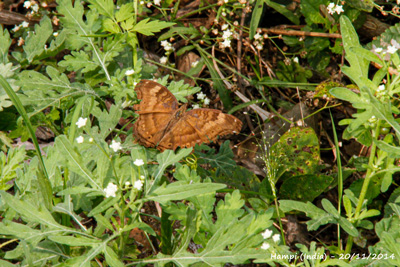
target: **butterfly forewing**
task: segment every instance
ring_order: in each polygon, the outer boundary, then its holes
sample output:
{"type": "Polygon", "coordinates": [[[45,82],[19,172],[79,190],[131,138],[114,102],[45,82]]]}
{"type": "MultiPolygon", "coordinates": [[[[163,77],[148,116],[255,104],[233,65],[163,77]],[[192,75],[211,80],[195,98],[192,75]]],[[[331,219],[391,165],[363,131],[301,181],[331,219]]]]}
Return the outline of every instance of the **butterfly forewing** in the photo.
{"type": "Polygon", "coordinates": [[[138,99],[141,99],[140,103],[134,106],[134,108],[139,117],[135,123],[133,129],[134,134],[140,143],[148,147],[156,146],[159,142],[161,135],[171,120],[175,112],[178,108],[178,102],[172,93],[165,87],[153,81],[143,80],[135,87],[138,99]]]}

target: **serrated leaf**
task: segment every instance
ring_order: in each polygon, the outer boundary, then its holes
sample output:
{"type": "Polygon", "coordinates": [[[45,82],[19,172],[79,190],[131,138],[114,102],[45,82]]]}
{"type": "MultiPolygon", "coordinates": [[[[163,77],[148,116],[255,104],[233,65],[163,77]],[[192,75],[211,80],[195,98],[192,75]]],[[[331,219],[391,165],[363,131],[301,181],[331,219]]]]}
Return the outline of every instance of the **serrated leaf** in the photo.
{"type": "Polygon", "coordinates": [[[326,1],[320,0],[304,0],[300,2],[300,10],[302,14],[303,14],[308,25],[316,24],[320,24],[324,23],[325,19],[322,16],[319,9],[321,5],[326,4],[326,1]]]}
{"type": "MultiPolygon", "coordinates": [[[[0,75],[4,77],[7,81],[11,87],[14,92],[18,91],[20,87],[16,85],[16,81],[12,78],[14,75],[13,67],[12,63],[8,63],[6,64],[0,63],[0,75]]],[[[3,87],[0,87],[0,111],[3,111],[3,108],[9,107],[13,104],[3,87]]]]}
{"type": "Polygon", "coordinates": [[[242,198],[241,200],[241,195],[239,190],[235,190],[230,194],[225,195],[225,200],[223,201],[221,200],[219,201],[215,210],[216,213],[218,218],[216,222],[215,223],[215,230],[220,228],[224,225],[226,225],[235,220],[239,218],[243,215],[244,211],[242,208],[244,206],[245,202],[242,198]]]}
{"type": "Polygon", "coordinates": [[[97,63],[92,61],[89,59],[89,55],[85,52],[81,50],[81,51],[78,52],[72,51],[70,55],[65,56],[63,60],[58,63],[59,66],[64,67],[68,70],[71,71],[81,71],[82,73],[86,73],[90,71],[92,71],[98,67],[97,63]]]}
{"type": "Polygon", "coordinates": [[[133,16],[134,18],[134,8],[132,3],[128,3],[121,6],[119,10],[116,12],[115,17],[118,23],[119,22],[132,18],[133,16]]]}
{"type": "Polygon", "coordinates": [[[175,25],[175,23],[160,21],[148,21],[151,19],[149,18],[142,20],[134,26],[133,30],[147,36],[151,36],[160,31],[173,25],[175,25]]]}
{"type": "Polygon", "coordinates": [[[47,16],[44,16],[40,23],[35,25],[35,32],[29,32],[28,36],[23,47],[26,54],[26,58],[30,64],[34,59],[34,58],[42,54],[45,50],[45,46],[50,36],[52,36],[53,32],[51,21],[47,16]]]}
{"type": "Polygon", "coordinates": [[[179,102],[187,103],[188,101],[185,97],[192,95],[202,90],[198,87],[192,87],[188,84],[185,84],[183,80],[177,82],[173,81],[168,87],[168,90],[172,92],[179,102]]]}
{"type": "Polygon", "coordinates": [[[4,190],[5,191],[12,187],[12,184],[8,184],[8,182],[15,178],[16,178],[16,172],[17,168],[22,167],[22,165],[25,159],[26,154],[25,151],[25,146],[21,146],[23,147],[15,148],[11,148],[5,155],[5,153],[1,151],[0,154],[0,190],[4,190]]]}
{"type": "Polygon", "coordinates": [[[109,18],[113,18],[114,10],[114,4],[112,0],[92,0],[88,1],[91,3],[91,9],[96,8],[99,13],[109,18]]]}

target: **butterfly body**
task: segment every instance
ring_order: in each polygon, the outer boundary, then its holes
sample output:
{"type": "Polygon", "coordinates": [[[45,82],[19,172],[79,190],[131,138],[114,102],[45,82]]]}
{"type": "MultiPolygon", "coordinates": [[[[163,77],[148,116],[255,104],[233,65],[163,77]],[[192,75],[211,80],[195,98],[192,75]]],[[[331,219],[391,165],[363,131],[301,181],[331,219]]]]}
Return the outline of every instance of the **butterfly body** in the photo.
{"type": "Polygon", "coordinates": [[[160,150],[171,149],[175,150],[178,147],[193,147],[195,144],[208,143],[216,140],[218,136],[240,132],[242,124],[242,122],[234,116],[222,113],[220,110],[210,109],[193,109],[186,112],[187,105],[179,106],[178,102],[172,93],[165,87],[153,81],[147,80],[142,80],[135,88],[138,98],[142,101],[133,107],[139,116],[133,127],[133,132],[139,143],[147,147],[155,147],[160,150]]]}

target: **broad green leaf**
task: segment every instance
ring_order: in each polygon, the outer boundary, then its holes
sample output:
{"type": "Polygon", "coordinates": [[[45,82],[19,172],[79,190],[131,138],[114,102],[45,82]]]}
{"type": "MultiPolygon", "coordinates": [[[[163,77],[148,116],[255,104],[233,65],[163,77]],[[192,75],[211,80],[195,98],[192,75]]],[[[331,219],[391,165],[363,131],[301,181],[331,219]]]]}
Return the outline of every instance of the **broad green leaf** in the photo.
{"type": "Polygon", "coordinates": [[[114,4],[112,0],[90,0],[91,5],[90,8],[93,9],[95,8],[101,14],[107,16],[105,17],[113,18],[114,10],[114,4]]]}
{"type": "Polygon", "coordinates": [[[308,230],[312,231],[318,229],[322,225],[335,222],[334,218],[331,214],[327,213],[321,209],[320,209],[310,202],[305,203],[297,201],[287,200],[279,200],[280,208],[284,212],[288,212],[294,210],[300,211],[304,212],[307,216],[311,218],[311,220],[307,221],[308,230]]]}
{"type": "Polygon", "coordinates": [[[125,265],[120,259],[120,257],[116,254],[112,248],[106,245],[105,244],[104,252],[105,258],[107,262],[108,265],[112,267],[124,267],[125,265]]]}
{"type": "Polygon", "coordinates": [[[30,203],[19,199],[16,197],[9,194],[3,191],[0,191],[0,194],[4,202],[7,203],[8,207],[16,211],[22,216],[24,220],[29,222],[38,223],[45,225],[49,227],[61,229],[68,229],[63,226],[57,223],[54,219],[51,214],[44,206],[36,207],[30,203]]]}
{"type": "Polygon", "coordinates": [[[105,198],[102,202],[93,209],[92,209],[88,215],[89,217],[100,213],[106,210],[110,207],[119,202],[119,198],[115,197],[108,197],[110,198],[105,198]]]}
{"type": "Polygon", "coordinates": [[[85,52],[81,50],[81,51],[78,52],[72,51],[70,55],[65,56],[63,60],[58,63],[59,66],[64,67],[68,70],[71,71],[79,71],[79,69],[82,73],[86,73],[92,71],[98,67],[97,63],[89,59],[89,55],[85,52]]]}
{"type": "Polygon", "coordinates": [[[53,235],[55,236],[49,236],[48,238],[54,242],[70,246],[96,246],[100,243],[102,243],[102,241],[98,239],[84,237],[82,236],[78,237],[68,236],[64,236],[56,235],[58,236],[53,235]]]}
{"type": "Polygon", "coordinates": [[[4,267],[15,267],[15,265],[7,261],[0,259],[0,265],[4,267]]]}
{"type": "Polygon", "coordinates": [[[332,215],[337,219],[340,218],[340,215],[337,210],[332,204],[330,201],[325,198],[321,201],[322,206],[325,210],[326,211],[332,215]]]}
{"type": "Polygon", "coordinates": [[[25,44],[23,47],[26,54],[26,58],[30,64],[34,59],[34,58],[38,56],[44,52],[46,43],[49,38],[53,34],[53,30],[50,18],[46,16],[44,16],[40,23],[35,25],[35,31],[30,33],[26,39],[25,44]]]}
{"type": "Polygon", "coordinates": [[[164,29],[176,24],[174,23],[162,21],[150,21],[150,17],[142,20],[134,26],[133,30],[147,36],[151,36],[155,33],[159,32],[164,29]]]}
{"type": "Polygon", "coordinates": [[[304,0],[300,2],[300,10],[301,12],[304,16],[307,23],[307,25],[318,24],[323,24],[325,21],[324,17],[322,16],[320,11],[319,9],[322,4],[326,4],[326,1],[320,0],[304,0]]]}
{"type": "Polygon", "coordinates": [[[134,7],[132,3],[126,3],[128,4],[123,4],[120,8],[115,14],[115,19],[116,17],[117,22],[121,22],[130,18],[134,17],[134,7]]]}
{"type": "Polygon", "coordinates": [[[0,26],[0,64],[7,64],[8,62],[8,58],[9,48],[11,44],[10,34],[9,33],[7,29],[4,29],[3,31],[3,26],[0,26]]]}
{"type": "Polygon", "coordinates": [[[217,205],[215,209],[216,214],[218,219],[215,223],[214,231],[220,228],[224,225],[228,224],[232,221],[236,220],[242,216],[244,212],[242,208],[246,202],[241,198],[240,190],[235,190],[230,194],[226,194],[224,201],[220,200],[217,205]]]}
{"type": "Polygon", "coordinates": [[[178,101],[185,103],[189,102],[188,101],[186,98],[187,96],[192,95],[202,90],[201,89],[200,87],[192,87],[188,84],[184,84],[184,80],[182,80],[177,82],[173,81],[168,87],[168,90],[172,93],[174,94],[178,101]]]}
{"type": "MultiPolygon", "coordinates": [[[[4,77],[14,92],[18,91],[20,87],[16,85],[16,81],[14,78],[14,67],[12,63],[5,63],[7,64],[0,63],[0,75],[4,77]]],[[[7,93],[3,87],[0,87],[0,112],[4,110],[2,109],[5,108],[10,107],[13,103],[7,93]]]]}
{"type": "Polygon", "coordinates": [[[85,165],[81,155],[73,149],[74,145],[70,143],[65,135],[61,135],[56,138],[55,145],[58,149],[65,157],[70,163],[68,166],[71,170],[82,176],[92,187],[100,192],[103,191],[102,187],[97,183],[96,179],[91,172],[85,165]]]}
{"type": "Polygon", "coordinates": [[[375,54],[373,52],[362,47],[350,47],[350,51],[368,60],[368,61],[375,62],[383,66],[384,65],[385,65],[383,61],[375,54]]]}
{"type": "Polygon", "coordinates": [[[25,150],[25,146],[17,148],[11,148],[6,154],[1,151],[0,154],[0,189],[5,191],[12,187],[12,184],[7,183],[16,177],[16,169],[21,168],[26,156],[25,150]]]}
{"type": "Polygon", "coordinates": [[[162,203],[166,203],[168,201],[187,199],[187,198],[202,194],[204,194],[216,191],[222,189],[227,186],[223,184],[209,183],[200,184],[202,183],[189,184],[181,185],[183,184],[176,185],[173,183],[165,187],[161,186],[156,189],[149,195],[142,200],[145,201],[154,201],[162,203]]]}
{"type": "Polygon", "coordinates": [[[298,15],[295,14],[284,5],[280,4],[277,2],[269,0],[264,0],[267,5],[274,9],[281,14],[291,21],[293,23],[297,25],[301,24],[300,23],[300,19],[299,21],[298,15]]]}

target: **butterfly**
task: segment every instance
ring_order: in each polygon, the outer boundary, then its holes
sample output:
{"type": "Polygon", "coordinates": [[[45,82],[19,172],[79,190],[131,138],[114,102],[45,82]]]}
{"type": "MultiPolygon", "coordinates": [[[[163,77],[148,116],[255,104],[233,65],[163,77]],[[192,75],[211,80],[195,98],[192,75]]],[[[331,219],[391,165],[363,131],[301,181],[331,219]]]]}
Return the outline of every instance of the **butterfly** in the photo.
{"type": "Polygon", "coordinates": [[[156,82],[149,80],[142,80],[135,88],[138,100],[141,100],[139,104],[134,105],[134,109],[139,116],[133,126],[133,133],[139,144],[148,147],[154,147],[161,151],[168,149],[174,150],[178,147],[185,148],[194,147],[196,144],[209,143],[216,140],[220,136],[240,132],[242,126],[242,122],[234,116],[224,113],[219,110],[203,108],[186,111],[187,105],[182,105],[180,108],[176,98],[166,87],[156,82]]]}

